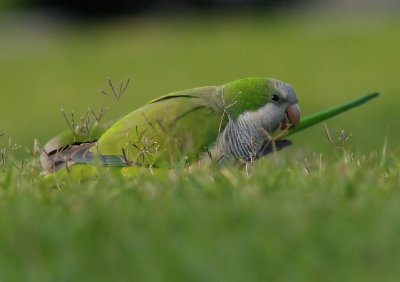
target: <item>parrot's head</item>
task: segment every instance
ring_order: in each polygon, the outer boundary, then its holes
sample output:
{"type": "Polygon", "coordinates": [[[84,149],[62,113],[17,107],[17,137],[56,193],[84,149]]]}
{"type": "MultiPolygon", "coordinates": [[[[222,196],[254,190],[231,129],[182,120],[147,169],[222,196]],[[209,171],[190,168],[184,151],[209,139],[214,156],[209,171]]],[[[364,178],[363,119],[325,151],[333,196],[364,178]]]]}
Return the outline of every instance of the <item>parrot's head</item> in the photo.
{"type": "Polygon", "coordinates": [[[299,123],[300,117],[300,113],[297,96],[290,85],[279,80],[267,78],[248,78],[227,84],[226,83],[224,92],[230,101],[231,108],[226,109],[232,118],[251,123],[254,127],[261,128],[270,133],[279,128],[285,129],[289,127],[294,127],[299,123]]]}
{"type": "Polygon", "coordinates": [[[273,79],[267,79],[268,83],[271,89],[271,93],[269,97],[269,101],[263,106],[259,110],[261,116],[260,118],[264,119],[269,130],[274,131],[280,126],[282,130],[289,127],[296,127],[300,120],[300,110],[298,104],[298,100],[296,95],[294,91],[290,85],[281,81],[273,79]]]}

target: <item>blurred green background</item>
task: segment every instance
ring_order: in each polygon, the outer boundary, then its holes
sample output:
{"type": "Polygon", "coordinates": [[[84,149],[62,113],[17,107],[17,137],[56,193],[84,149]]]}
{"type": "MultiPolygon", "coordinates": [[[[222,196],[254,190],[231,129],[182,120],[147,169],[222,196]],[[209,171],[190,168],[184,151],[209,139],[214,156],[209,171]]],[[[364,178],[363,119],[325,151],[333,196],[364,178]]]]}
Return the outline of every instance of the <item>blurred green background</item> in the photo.
{"type": "MultiPolygon", "coordinates": [[[[154,98],[169,92],[207,85],[216,85],[247,76],[264,76],[276,78],[291,83],[298,95],[303,116],[378,90],[382,97],[366,105],[326,122],[335,137],[343,130],[353,134],[349,146],[364,153],[381,149],[386,139],[390,149],[397,150],[400,138],[398,108],[400,88],[400,14],[397,9],[354,9],[293,6],[262,9],[218,9],[164,12],[159,7],[154,13],[148,11],[115,17],[75,17],[57,10],[25,9],[13,9],[9,6],[0,12],[0,130],[20,144],[29,146],[36,137],[41,144],[60,131],[68,129],[60,110],[73,111],[79,117],[89,106],[97,109],[104,104],[110,108],[103,120],[111,120],[126,114],[154,98]],[[98,93],[99,89],[108,90],[106,77],[110,77],[115,81],[130,78],[131,82],[122,101],[118,102],[98,93]]],[[[301,150],[300,155],[315,152],[331,152],[332,148],[326,140],[323,124],[293,136],[296,150],[301,150]]]]}
{"type": "Polygon", "coordinates": [[[0,1],[0,132],[8,133],[0,142],[5,143],[9,136],[22,145],[30,146],[36,137],[42,143],[67,127],[60,110],[75,111],[77,118],[90,107],[110,106],[104,120],[113,120],[128,113],[152,99],[168,92],[206,85],[214,85],[249,76],[273,77],[291,83],[298,95],[303,116],[379,90],[381,98],[326,122],[335,138],[342,129],[353,134],[349,144],[349,153],[337,158],[325,158],[313,168],[321,152],[324,156],[336,153],[326,139],[323,124],[293,136],[295,146],[282,152],[282,162],[260,161],[249,178],[235,170],[226,176],[218,170],[207,170],[188,175],[173,171],[166,177],[139,176],[132,178],[104,177],[80,184],[70,180],[60,190],[46,185],[36,174],[23,176],[14,170],[14,178],[0,188],[0,280],[9,281],[116,281],[150,281],[256,281],[266,277],[288,281],[398,281],[400,215],[399,162],[400,119],[398,113],[400,86],[400,5],[390,0],[346,0],[318,1],[289,2],[252,0],[201,0],[175,1],[169,6],[162,0],[74,1],[38,0],[0,1]],[[108,91],[107,76],[115,81],[130,78],[131,82],[124,97],[118,102],[98,93],[99,88],[108,91]],[[382,150],[386,139],[391,157],[386,154],[363,155],[382,150]],[[143,4],[136,7],[128,6],[128,2],[143,4]],[[290,157],[296,161],[285,162],[290,157]]]}

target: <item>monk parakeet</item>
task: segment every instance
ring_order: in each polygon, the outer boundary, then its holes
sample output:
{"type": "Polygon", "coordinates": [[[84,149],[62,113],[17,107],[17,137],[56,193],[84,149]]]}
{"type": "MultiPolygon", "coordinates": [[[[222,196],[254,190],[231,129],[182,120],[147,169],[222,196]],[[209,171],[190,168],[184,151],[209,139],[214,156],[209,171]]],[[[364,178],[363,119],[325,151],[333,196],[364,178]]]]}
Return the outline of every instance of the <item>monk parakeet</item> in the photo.
{"type": "MultiPolygon", "coordinates": [[[[119,120],[109,127],[95,127],[88,135],[75,135],[71,132],[66,132],[50,140],[44,147],[41,158],[41,164],[46,175],[73,170],[89,174],[95,171],[96,164],[114,169],[135,168],[170,168],[176,166],[188,165],[205,158],[221,164],[228,161],[241,162],[250,162],[270,152],[272,136],[279,129],[293,131],[300,122],[300,113],[297,96],[289,84],[274,79],[257,77],[237,80],[218,86],[201,87],[172,93],[153,100],[119,120]]],[[[354,101],[348,108],[339,107],[324,113],[323,120],[356,105],[354,101]]],[[[318,116],[312,116],[300,124],[299,130],[321,121],[318,116]]],[[[282,148],[291,143],[286,140],[276,140],[274,148],[282,148]]]]}

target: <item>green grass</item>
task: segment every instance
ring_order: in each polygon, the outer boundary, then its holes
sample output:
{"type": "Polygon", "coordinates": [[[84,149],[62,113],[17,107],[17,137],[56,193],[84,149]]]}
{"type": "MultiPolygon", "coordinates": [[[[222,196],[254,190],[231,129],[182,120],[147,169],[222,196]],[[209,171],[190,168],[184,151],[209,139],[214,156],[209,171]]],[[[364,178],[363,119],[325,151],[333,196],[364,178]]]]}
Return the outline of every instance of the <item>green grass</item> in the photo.
{"type": "MultiPolygon", "coordinates": [[[[0,119],[1,147],[6,147],[10,136],[19,144],[30,147],[35,137],[43,144],[50,137],[67,128],[59,109],[83,113],[88,106],[109,105],[106,121],[128,113],[153,98],[172,91],[210,84],[219,84],[242,77],[266,75],[290,82],[297,92],[303,113],[309,114],[375,91],[382,93],[378,99],[326,122],[335,143],[342,129],[353,134],[343,150],[335,148],[327,141],[323,124],[292,136],[293,146],[252,165],[247,173],[231,168],[222,171],[206,168],[191,174],[177,170],[156,178],[148,173],[133,178],[113,177],[106,174],[97,179],[79,183],[69,179],[57,186],[49,185],[39,175],[34,161],[21,170],[13,168],[0,173],[0,281],[337,281],[398,281],[400,257],[400,171],[398,119],[400,47],[400,16],[395,14],[344,15],[289,12],[251,17],[218,16],[183,18],[158,18],[146,17],[94,25],[30,24],[29,28],[16,24],[0,25],[1,44],[0,49],[0,78],[1,82],[0,119]],[[105,89],[107,75],[117,80],[129,78],[133,80],[121,102],[117,103],[95,92],[101,88],[105,89]]],[[[24,149],[18,149],[16,162],[20,163],[24,149]]]]}
{"type": "Polygon", "coordinates": [[[33,183],[28,178],[19,178],[9,187],[1,190],[0,207],[0,269],[0,280],[5,281],[256,281],[264,280],[287,281],[395,281],[399,274],[400,232],[400,196],[398,185],[400,178],[400,161],[383,153],[373,154],[367,157],[338,152],[337,157],[330,159],[316,157],[299,164],[279,157],[262,160],[251,167],[249,176],[234,170],[218,171],[205,169],[189,175],[182,171],[171,171],[168,176],[156,178],[147,173],[133,178],[122,178],[105,175],[98,180],[81,183],[69,181],[60,189],[51,188],[37,178],[33,183]]]}

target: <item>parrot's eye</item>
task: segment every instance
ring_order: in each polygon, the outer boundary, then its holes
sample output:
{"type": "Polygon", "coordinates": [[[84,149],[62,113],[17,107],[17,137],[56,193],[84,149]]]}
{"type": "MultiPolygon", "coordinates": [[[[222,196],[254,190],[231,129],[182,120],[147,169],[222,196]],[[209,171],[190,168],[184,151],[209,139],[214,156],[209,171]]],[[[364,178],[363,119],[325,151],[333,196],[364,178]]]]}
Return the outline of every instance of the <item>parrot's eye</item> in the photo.
{"type": "Polygon", "coordinates": [[[271,96],[271,100],[275,102],[279,101],[280,99],[280,97],[278,95],[274,94],[271,96]]]}

